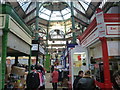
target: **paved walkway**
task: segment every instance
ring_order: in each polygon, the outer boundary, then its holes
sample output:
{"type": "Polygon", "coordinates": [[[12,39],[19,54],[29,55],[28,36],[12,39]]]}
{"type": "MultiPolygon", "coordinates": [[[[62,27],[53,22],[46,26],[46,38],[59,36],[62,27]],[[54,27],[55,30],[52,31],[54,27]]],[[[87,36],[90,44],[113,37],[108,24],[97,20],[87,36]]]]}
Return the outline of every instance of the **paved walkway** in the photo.
{"type": "Polygon", "coordinates": [[[46,73],[45,76],[46,77],[45,84],[45,88],[52,88],[52,83],[50,83],[50,77],[51,79],[50,74],[51,73],[46,73]]]}
{"type": "MultiPolygon", "coordinates": [[[[45,76],[46,78],[45,83],[45,87],[46,89],[44,90],[53,90],[52,87],[52,83],[50,83],[50,77],[51,79],[50,74],[51,73],[46,73],[45,76]]],[[[58,89],[56,90],[62,90],[62,88],[58,86],[58,89]]]]}

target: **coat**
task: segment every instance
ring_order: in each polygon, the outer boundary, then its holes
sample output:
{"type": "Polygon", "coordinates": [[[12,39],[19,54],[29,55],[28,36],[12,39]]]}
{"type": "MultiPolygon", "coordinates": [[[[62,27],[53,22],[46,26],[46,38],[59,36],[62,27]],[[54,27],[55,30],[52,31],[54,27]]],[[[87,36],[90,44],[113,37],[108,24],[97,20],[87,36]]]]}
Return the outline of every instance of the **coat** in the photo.
{"type": "Polygon", "coordinates": [[[78,82],[82,77],[81,76],[77,76],[75,80],[74,81],[73,86],[73,90],[77,90],[76,86],[78,82]]]}
{"type": "Polygon", "coordinates": [[[86,76],[84,77],[79,80],[77,86],[76,84],[76,88],[80,88],[77,90],[95,90],[95,83],[94,79],[89,76],[86,76]]]}
{"type": "Polygon", "coordinates": [[[59,74],[58,71],[53,71],[52,76],[52,83],[57,83],[58,81],[59,74]]]}

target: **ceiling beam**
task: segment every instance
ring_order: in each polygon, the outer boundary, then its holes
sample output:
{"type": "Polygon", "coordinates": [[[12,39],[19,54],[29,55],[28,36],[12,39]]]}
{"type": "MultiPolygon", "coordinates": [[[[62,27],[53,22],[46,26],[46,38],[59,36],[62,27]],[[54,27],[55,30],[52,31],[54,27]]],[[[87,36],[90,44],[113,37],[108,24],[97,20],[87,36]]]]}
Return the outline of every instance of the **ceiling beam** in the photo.
{"type": "Polygon", "coordinates": [[[89,25],[87,22],[85,22],[77,17],[74,16],[75,20],[76,21],[80,23],[82,25],[86,27],[89,25]]]}
{"type": "Polygon", "coordinates": [[[86,14],[85,14],[75,7],[74,8],[77,12],[85,17],[89,20],[89,19],[86,14]]]}

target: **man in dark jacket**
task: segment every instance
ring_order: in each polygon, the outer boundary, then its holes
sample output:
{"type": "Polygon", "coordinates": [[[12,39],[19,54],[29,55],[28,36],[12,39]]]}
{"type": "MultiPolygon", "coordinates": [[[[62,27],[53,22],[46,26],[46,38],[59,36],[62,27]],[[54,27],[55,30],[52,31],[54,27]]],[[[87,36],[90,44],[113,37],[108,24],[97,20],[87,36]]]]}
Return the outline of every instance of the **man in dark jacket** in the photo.
{"type": "Polygon", "coordinates": [[[78,75],[74,81],[73,85],[73,89],[76,90],[77,90],[76,86],[78,82],[83,76],[83,71],[79,71],[78,75]]]}
{"type": "Polygon", "coordinates": [[[79,80],[76,86],[77,89],[78,87],[78,90],[95,90],[95,84],[94,79],[90,77],[90,71],[86,71],[85,74],[85,76],[79,80]]]}

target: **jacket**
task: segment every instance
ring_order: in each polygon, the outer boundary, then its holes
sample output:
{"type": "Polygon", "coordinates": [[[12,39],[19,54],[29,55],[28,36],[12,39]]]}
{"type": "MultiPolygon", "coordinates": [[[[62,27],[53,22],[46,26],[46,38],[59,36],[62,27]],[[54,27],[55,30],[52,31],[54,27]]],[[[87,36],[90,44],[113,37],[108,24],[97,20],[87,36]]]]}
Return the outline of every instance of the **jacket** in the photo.
{"type": "Polygon", "coordinates": [[[94,79],[89,76],[85,75],[87,76],[85,76],[79,80],[77,86],[76,84],[76,88],[78,88],[78,90],[95,90],[95,84],[94,79]]]}
{"type": "Polygon", "coordinates": [[[77,90],[76,86],[78,82],[82,77],[81,76],[77,76],[75,80],[74,81],[73,86],[73,90],[77,90]]]}
{"type": "Polygon", "coordinates": [[[58,71],[53,71],[52,76],[52,83],[57,83],[58,81],[59,74],[58,71]]]}

